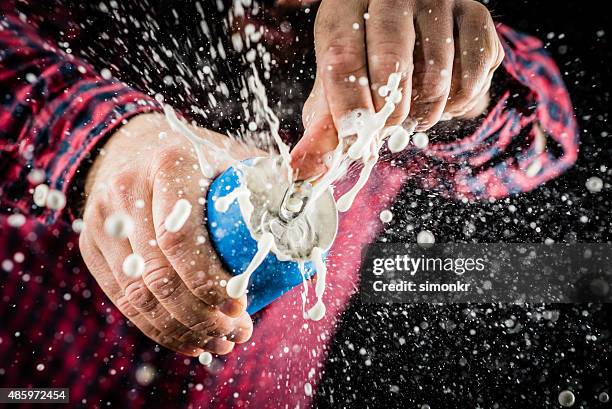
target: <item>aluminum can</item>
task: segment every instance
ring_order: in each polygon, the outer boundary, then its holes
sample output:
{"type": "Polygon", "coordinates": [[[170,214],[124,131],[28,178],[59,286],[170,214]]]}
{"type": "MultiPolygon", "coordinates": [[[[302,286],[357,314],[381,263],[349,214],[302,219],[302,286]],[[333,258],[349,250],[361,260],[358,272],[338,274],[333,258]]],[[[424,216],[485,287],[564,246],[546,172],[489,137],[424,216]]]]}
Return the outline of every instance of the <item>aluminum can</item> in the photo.
{"type": "Polygon", "coordinates": [[[320,247],[325,257],[336,236],[338,224],[338,211],[331,191],[326,191],[317,198],[307,219],[303,217],[281,227],[279,232],[277,217],[288,191],[294,186],[282,168],[280,157],[267,157],[250,159],[228,169],[212,182],[207,193],[206,222],[212,244],[225,268],[233,275],[242,274],[257,251],[257,237],[262,233],[261,229],[272,230],[275,236],[275,244],[281,254],[271,251],[250,278],[247,295],[248,300],[247,311],[252,314],[260,310],[282,295],[314,274],[314,267],[309,257],[313,247],[320,247]],[[219,211],[215,205],[217,199],[225,196],[244,185],[250,193],[251,212],[249,221],[245,220],[249,212],[241,203],[241,199],[234,200],[225,211],[219,211]],[[286,237],[293,235],[306,238],[297,244],[286,237]]]}

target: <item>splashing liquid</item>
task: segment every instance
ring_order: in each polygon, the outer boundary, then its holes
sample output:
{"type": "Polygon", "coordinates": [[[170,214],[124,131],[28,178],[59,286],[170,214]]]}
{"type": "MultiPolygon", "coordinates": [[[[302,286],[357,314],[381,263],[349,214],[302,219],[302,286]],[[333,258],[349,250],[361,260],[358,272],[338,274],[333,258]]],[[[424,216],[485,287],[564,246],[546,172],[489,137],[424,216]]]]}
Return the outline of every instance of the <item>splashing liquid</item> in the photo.
{"type": "MultiPolygon", "coordinates": [[[[302,272],[304,288],[302,296],[304,315],[313,320],[320,320],[325,314],[323,295],[325,291],[326,273],[323,251],[320,247],[310,245],[316,238],[313,232],[325,227],[313,225],[316,221],[313,215],[316,211],[314,207],[320,197],[326,192],[330,192],[335,182],[342,178],[353,163],[361,163],[363,167],[356,184],[338,200],[337,209],[343,213],[351,207],[357,195],[365,185],[379,157],[379,152],[387,136],[393,135],[392,149],[396,151],[406,146],[409,135],[399,134],[396,126],[385,129],[385,124],[402,97],[400,86],[401,74],[394,73],[389,76],[387,84],[380,88],[379,93],[387,99],[379,112],[356,111],[347,116],[339,132],[339,142],[337,148],[333,151],[327,172],[312,182],[312,190],[304,205],[300,200],[281,202],[289,213],[298,213],[296,218],[288,222],[281,217],[276,220],[268,214],[262,214],[260,219],[253,220],[253,215],[262,207],[253,193],[247,189],[244,180],[237,189],[215,201],[215,211],[226,212],[232,203],[237,200],[252,237],[257,241],[257,252],[244,272],[230,279],[227,285],[228,296],[238,298],[245,294],[251,276],[271,251],[281,260],[298,260],[302,272]],[[317,271],[317,282],[315,292],[317,299],[316,304],[306,312],[309,285],[303,272],[303,258],[311,261],[317,271]],[[311,248],[310,253],[296,255],[303,249],[311,248]]],[[[254,115],[267,123],[271,137],[281,158],[279,168],[284,174],[277,176],[293,183],[293,173],[289,148],[281,139],[279,133],[279,120],[269,105],[266,93],[255,66],[251,61],[252,74],[247,79],[245,88],[255,97],[254,115]]],[[[197,135],[178,118],[170,106],[164,107],[166,117],[172,129],[185,137],[193,146],[196,153],[200,170],[206,178],[212,178],[221,159],[228,160],[244,174],[247,166],[234,159],[229,151],[197,135]]],[[[244,1],[236,0],[229,18],[244,13],[244,1]]],[[[243,51],[243,43],[236,40],[234,48],[238,51],[243,51]]],[[[281,208],[274,213],[281,214],[281,208]]]]}

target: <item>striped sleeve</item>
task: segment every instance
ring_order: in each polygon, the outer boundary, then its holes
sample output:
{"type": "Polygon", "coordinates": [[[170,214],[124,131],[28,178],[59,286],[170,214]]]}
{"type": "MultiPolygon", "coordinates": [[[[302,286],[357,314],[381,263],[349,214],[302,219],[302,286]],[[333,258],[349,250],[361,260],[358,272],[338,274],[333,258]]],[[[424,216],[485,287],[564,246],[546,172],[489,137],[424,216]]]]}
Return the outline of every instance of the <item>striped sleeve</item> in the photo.
{"type": "Polygon", "coordinates": [[[425,179],[425,184],[450,196],[472,199],[502,198],[506,196],[529,191],[558,176],[571,167],[577,158],[579,146],[579,133],[571,101],[557,66],[538,39],[499,24],[497,30],[505,50],[503,68],[512,80],[479,128],[470,136],[451,143],[431,144],[426,153],[426,163],[417,164],[422,168],[433,169],[425,179]]]}
{"type": "Polygon", "coordinates": [[[10,16],[0,16],[0,211],[7,213],[20,213],[38,218],[41,222],[52,223],[59,218],[73,218],[70,200],[80,186],[74,181],[82,179],[81,168],[97,145],[129,118],[137,114],[161,109],[153,99],[112,78],[103,78],[88,64],[60,50],[53,44],[43,39],[25,22],[10,16]],[[33,202],[32,191],[38,184],[46,184],[54,193],[55,197],[68,198],[69,204],[63,209],[51,208],[56,206],[38,206],[33,202]]]}

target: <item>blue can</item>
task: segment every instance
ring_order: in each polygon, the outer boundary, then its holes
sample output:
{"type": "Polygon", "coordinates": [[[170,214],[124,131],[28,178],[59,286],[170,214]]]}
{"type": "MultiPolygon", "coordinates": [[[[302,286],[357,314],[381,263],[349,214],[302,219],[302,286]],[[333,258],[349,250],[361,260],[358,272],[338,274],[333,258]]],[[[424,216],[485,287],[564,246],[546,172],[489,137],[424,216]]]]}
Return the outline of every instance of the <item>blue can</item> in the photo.
{"type": "MultiPolygon", "coordinates": [[[[213,181],[209,188],[207,196],[207,225],[212,244],[226,269],[233,275],[241,274],[247,267],[257,251],[257,243],[245,221],[238,200],[234,200],[225,212],[218,211],[214,205],[217,198],[224,197],[239,187],[245,182],[252,194],[269,195],[270,199],[263,202],[274,207],[282,200],[282,192],[286,191],[290,183],[279,168],[280,161],[275,157],[250,159],[244,162],[245,166],[240,168],[231,167],[213,181]],[[244,172],[252,172],[252,177],[245,177],[244,172]]],[[[294,287],[301,284],[304,276],[310,278],[315,272],[313,264],[306,258],[294,258],[282,261],[271,251],[251,276],[247,295],[248,303],[247,310],[250,315],[257,312],[294,287]],[[300,270],[300,262],[304,263],[303,273],[300,270]]],[[[335,237],[337,229],[338,215],[333,197],[330,192],[325,192],[317,201],[314,213],[315,223],[317,246],[321,248],[326,255],[335,237]]]]}

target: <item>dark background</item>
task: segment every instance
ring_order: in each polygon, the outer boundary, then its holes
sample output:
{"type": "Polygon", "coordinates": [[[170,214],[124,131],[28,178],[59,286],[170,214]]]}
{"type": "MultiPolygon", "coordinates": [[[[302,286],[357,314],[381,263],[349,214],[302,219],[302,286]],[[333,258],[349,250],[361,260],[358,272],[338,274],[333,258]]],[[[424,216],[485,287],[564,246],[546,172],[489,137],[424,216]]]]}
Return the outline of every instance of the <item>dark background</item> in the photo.
{"type": "MultiPolygon", "coordinates": [[[[482,305],[427,306],[419,305],[393,306],[365,306],[353,298],[335,338],[324,381],[317,398],[317,406],[363,408],[393,407],[418,408],[425,404],[435,408],[556,408],[559,391],[569,389],[576,395],[575,408],[610,408],[612,403],[599,403],[598,396],[603,390],[610,394],[610,369],[612,310],[611,305],[556,305],[521,307],[482,305]],[[517,323],[511,329],[505,326],[506,318],[517,323]]],[[[416,186],[409,183],[403,190],[400,201],[393,206],[395,217],[390,226],[378,238],[379,242],[414,242],[418,231],[426,227],[442,242],[472,241],[481,242],[542,242],[547,238],[562,242],[609,242],[611,238],[611,197],[609,188],[594,196],[584,188],[585,179],[595,174],[610,184],[610,171],[601,171],[600,167],[612,165],[612,147],[609,136],[610,84],[612,77],[609,17],[600,2],[516,1],[497,1],[489,5],[495,19],[541,38],[558,64],[570,93],[581,130],[581,152],[577,164],[561,177],[532,192],[500,203],[466,205],[424,193],[416,194],[416,186]],[[518,207],[514,214],[508,210],[509,203],[518,207]],[[541,228],[539,232],[529,226],[533,221],[541,228]],[[590,219],[585,224],[579,220],[583,214],[590,219]],[[414,225],[414,230],[408,232],[407,225],[414,225]]]]}
{"type": "MultiPolygon", "coordinates": [[[[331,348],[330,357],[316,398],[315,407],[377,408],[382,407],[420,408],[424,403],[432,408],[555,408],[560,390],[571,389],[576,396],[575,408],[612,408],[596,399],[603,390],[610,394],[610,369],[612,310],[609,305],[558,305],[536,306],[453,305],[436,307],[419,305],[365,306],[355,297],[345,313],[331,348]]],[[[380,242],[414,242],[418,231],[429,228],[440,242],[542,242],[547,238],[562,242],[610,242],[611,186],[594,195],[584,189],[586,178],[597,175],[609,184],[612,180],[608,167],[612,166],[608,119],[612,75],[609,18],[602,1],[499,1],[488,4],[496,20],[541,38],[557,62],[572,98],[581,130],[581,152],[577,164],[563,176],[527,194],[494,203],[461,204],[418,189],[416,183],[408,182],[393,209],[394,219],[376,239],[380,242]],[[580,221],[581,215],[589,218],[586,223],[580,221]]],[[[191,1],[142,1],[120,2],[118,15],[156,22],[158,38],[146,42],[130,20],[122,21],[98,10],[97,2],[73,2],[57,1],[22,3],[24,9],[38,8],[39,22],[44,32],[69,44],[62,47],[84,57],[98,68],[110,68],[114,75],[153,95],[160,91],[174,106],[187,113],[191,104],[206,108],[205,115],[191,114],[201,125],[233,133],[244,123],[235,104],[221,104],[213,110],[205,96],[211,89],[194,87],[188,96],[176,81],[165,85],[163,77],[179,75],[179,70],[209,64],[196,56],[195,49],[209,46],[206,39],[196,34],[199,21],[191,1]],[[166,66],[151,63],[151,49],[161,53],[163,46],[174,51],[173,58],[162,58],[166,66]],[[181,18],[171,18],[173,8],[181,18]]],[[[286,59],[278,49],[270,93],[278,113],[286,135],[301,135],[300,109],[314,78],[311,27],[314,11],[307,16],[301,12],[282,16],[301,37],[286,59]]],[[[234,95],[240,87],[233,73],[245,66],[231,53],[227,62],[212,67],[217,79],[225,81],[234,95]]],[[[212,6],[208,9],[211,30],[224,39],[219,17],[212,6]]],[[[269,19],[278,18],[270,11],[269,19]]]]}

